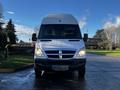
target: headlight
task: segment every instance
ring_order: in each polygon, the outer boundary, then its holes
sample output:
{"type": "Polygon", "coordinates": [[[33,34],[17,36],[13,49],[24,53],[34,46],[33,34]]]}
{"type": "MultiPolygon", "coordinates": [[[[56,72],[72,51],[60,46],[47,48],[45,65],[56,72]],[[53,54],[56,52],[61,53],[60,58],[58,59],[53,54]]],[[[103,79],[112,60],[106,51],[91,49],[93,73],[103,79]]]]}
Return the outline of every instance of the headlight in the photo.
{"type": "Polygon", "coordinates": [[[43,56],[43,53],[41,49],[37,47],[35,49],[35,55],[38,56],[43,56]]]}
{"type": "Polygon", "coordinates": [[[85,56],[86,54],[85,50],[80,50],[78,55],[81,56],[85,56]]]}
{"type": "Polygon", "coordinates": [[[77,51],[74,57],[75,58],[85,58],[86,54],[85,48],[80,49],[78,52],[77,51]]]}
{"type": "Polygon", "coordinates": [[[45,58],[45,54],[44,53],[38,44],[36,44],[35,49],[35,57],[44,58],[45,58]]]}

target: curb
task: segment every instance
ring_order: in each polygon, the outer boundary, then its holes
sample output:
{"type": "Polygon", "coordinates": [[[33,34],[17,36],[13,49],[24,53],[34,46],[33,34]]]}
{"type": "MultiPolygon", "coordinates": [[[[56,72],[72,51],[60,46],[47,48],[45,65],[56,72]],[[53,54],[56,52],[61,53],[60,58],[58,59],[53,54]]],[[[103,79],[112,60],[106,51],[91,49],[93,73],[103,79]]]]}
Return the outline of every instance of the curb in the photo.
{"type": "Polygon", "coordinates": [[[31,68],[35,65],[33,64],[28,64],[30,65],[26,65],[22,67],[18,68],[14,70],[15,72],[23,70],[30,68],[31,68]]]}
{"type": "Polygon", "coordinates": [[[0,68],[0,73],[9,73],[14,72],[14,69],[8,69],[0,68]]]}
{"type": "Polygon", "coordinates": [[[28,64],[30,65],[26,65],[19,68],[13,69],[9,69],[5,68],[7,69],[3,68],[0,68],[0,73],[10,73],[19,71],[24,70],[30,68],[31,68],[35,65],[33,64],[28,64]]]}

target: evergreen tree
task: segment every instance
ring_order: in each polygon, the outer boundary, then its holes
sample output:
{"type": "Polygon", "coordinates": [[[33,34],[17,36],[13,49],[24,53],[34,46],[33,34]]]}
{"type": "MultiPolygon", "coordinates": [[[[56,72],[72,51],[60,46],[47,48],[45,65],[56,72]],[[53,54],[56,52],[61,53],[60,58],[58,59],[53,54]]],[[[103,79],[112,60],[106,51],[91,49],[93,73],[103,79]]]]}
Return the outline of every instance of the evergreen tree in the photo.
{"type": "Polygon", "coordinates": [[[6,45],[7,45],[7,37],[5,33],[4,33],[2,28],[0,24],[0,50],[4,50],[6,45]]]}
{"type": "Polygon", "coordinates": [[[7,34],[9,39],[9,43],[12,44],[16,44],[16,40],[17,38],[15,34],[16,30],[15,32],[14,24],[12,23],[12,19],[10,19],[8,23],[6,28],[7,30],[7,34]]]}

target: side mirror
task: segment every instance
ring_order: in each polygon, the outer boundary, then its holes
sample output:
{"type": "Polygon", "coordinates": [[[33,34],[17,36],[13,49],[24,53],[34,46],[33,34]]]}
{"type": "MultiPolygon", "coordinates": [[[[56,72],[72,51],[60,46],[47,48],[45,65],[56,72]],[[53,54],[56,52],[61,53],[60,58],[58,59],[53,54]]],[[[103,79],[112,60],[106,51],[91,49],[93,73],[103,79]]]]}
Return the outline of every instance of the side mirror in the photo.
{"type": "Polygon", "coordinates": [[[33,33],[32,36],[32,41],[36,41],[37,40],[36,33],[33,33]]]}
{"type": "Polygon", "coordinates": [[[88,38],[88,34],[86,33],[84,33],[84,37],[83,38],[84,42],[87,42],[88,38]]]}

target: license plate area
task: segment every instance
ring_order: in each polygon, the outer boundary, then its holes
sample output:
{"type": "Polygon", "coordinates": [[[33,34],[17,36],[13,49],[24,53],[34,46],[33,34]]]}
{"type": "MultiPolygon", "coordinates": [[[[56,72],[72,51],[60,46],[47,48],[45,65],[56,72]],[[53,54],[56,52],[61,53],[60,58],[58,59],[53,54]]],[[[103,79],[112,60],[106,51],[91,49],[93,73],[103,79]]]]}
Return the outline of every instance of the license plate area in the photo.
{"type": "Polygon", "coordinates": [[[56,71],[64,71],[69,70],[69,66],[67,65],[52,65],[52,69],[56,71]]]}

